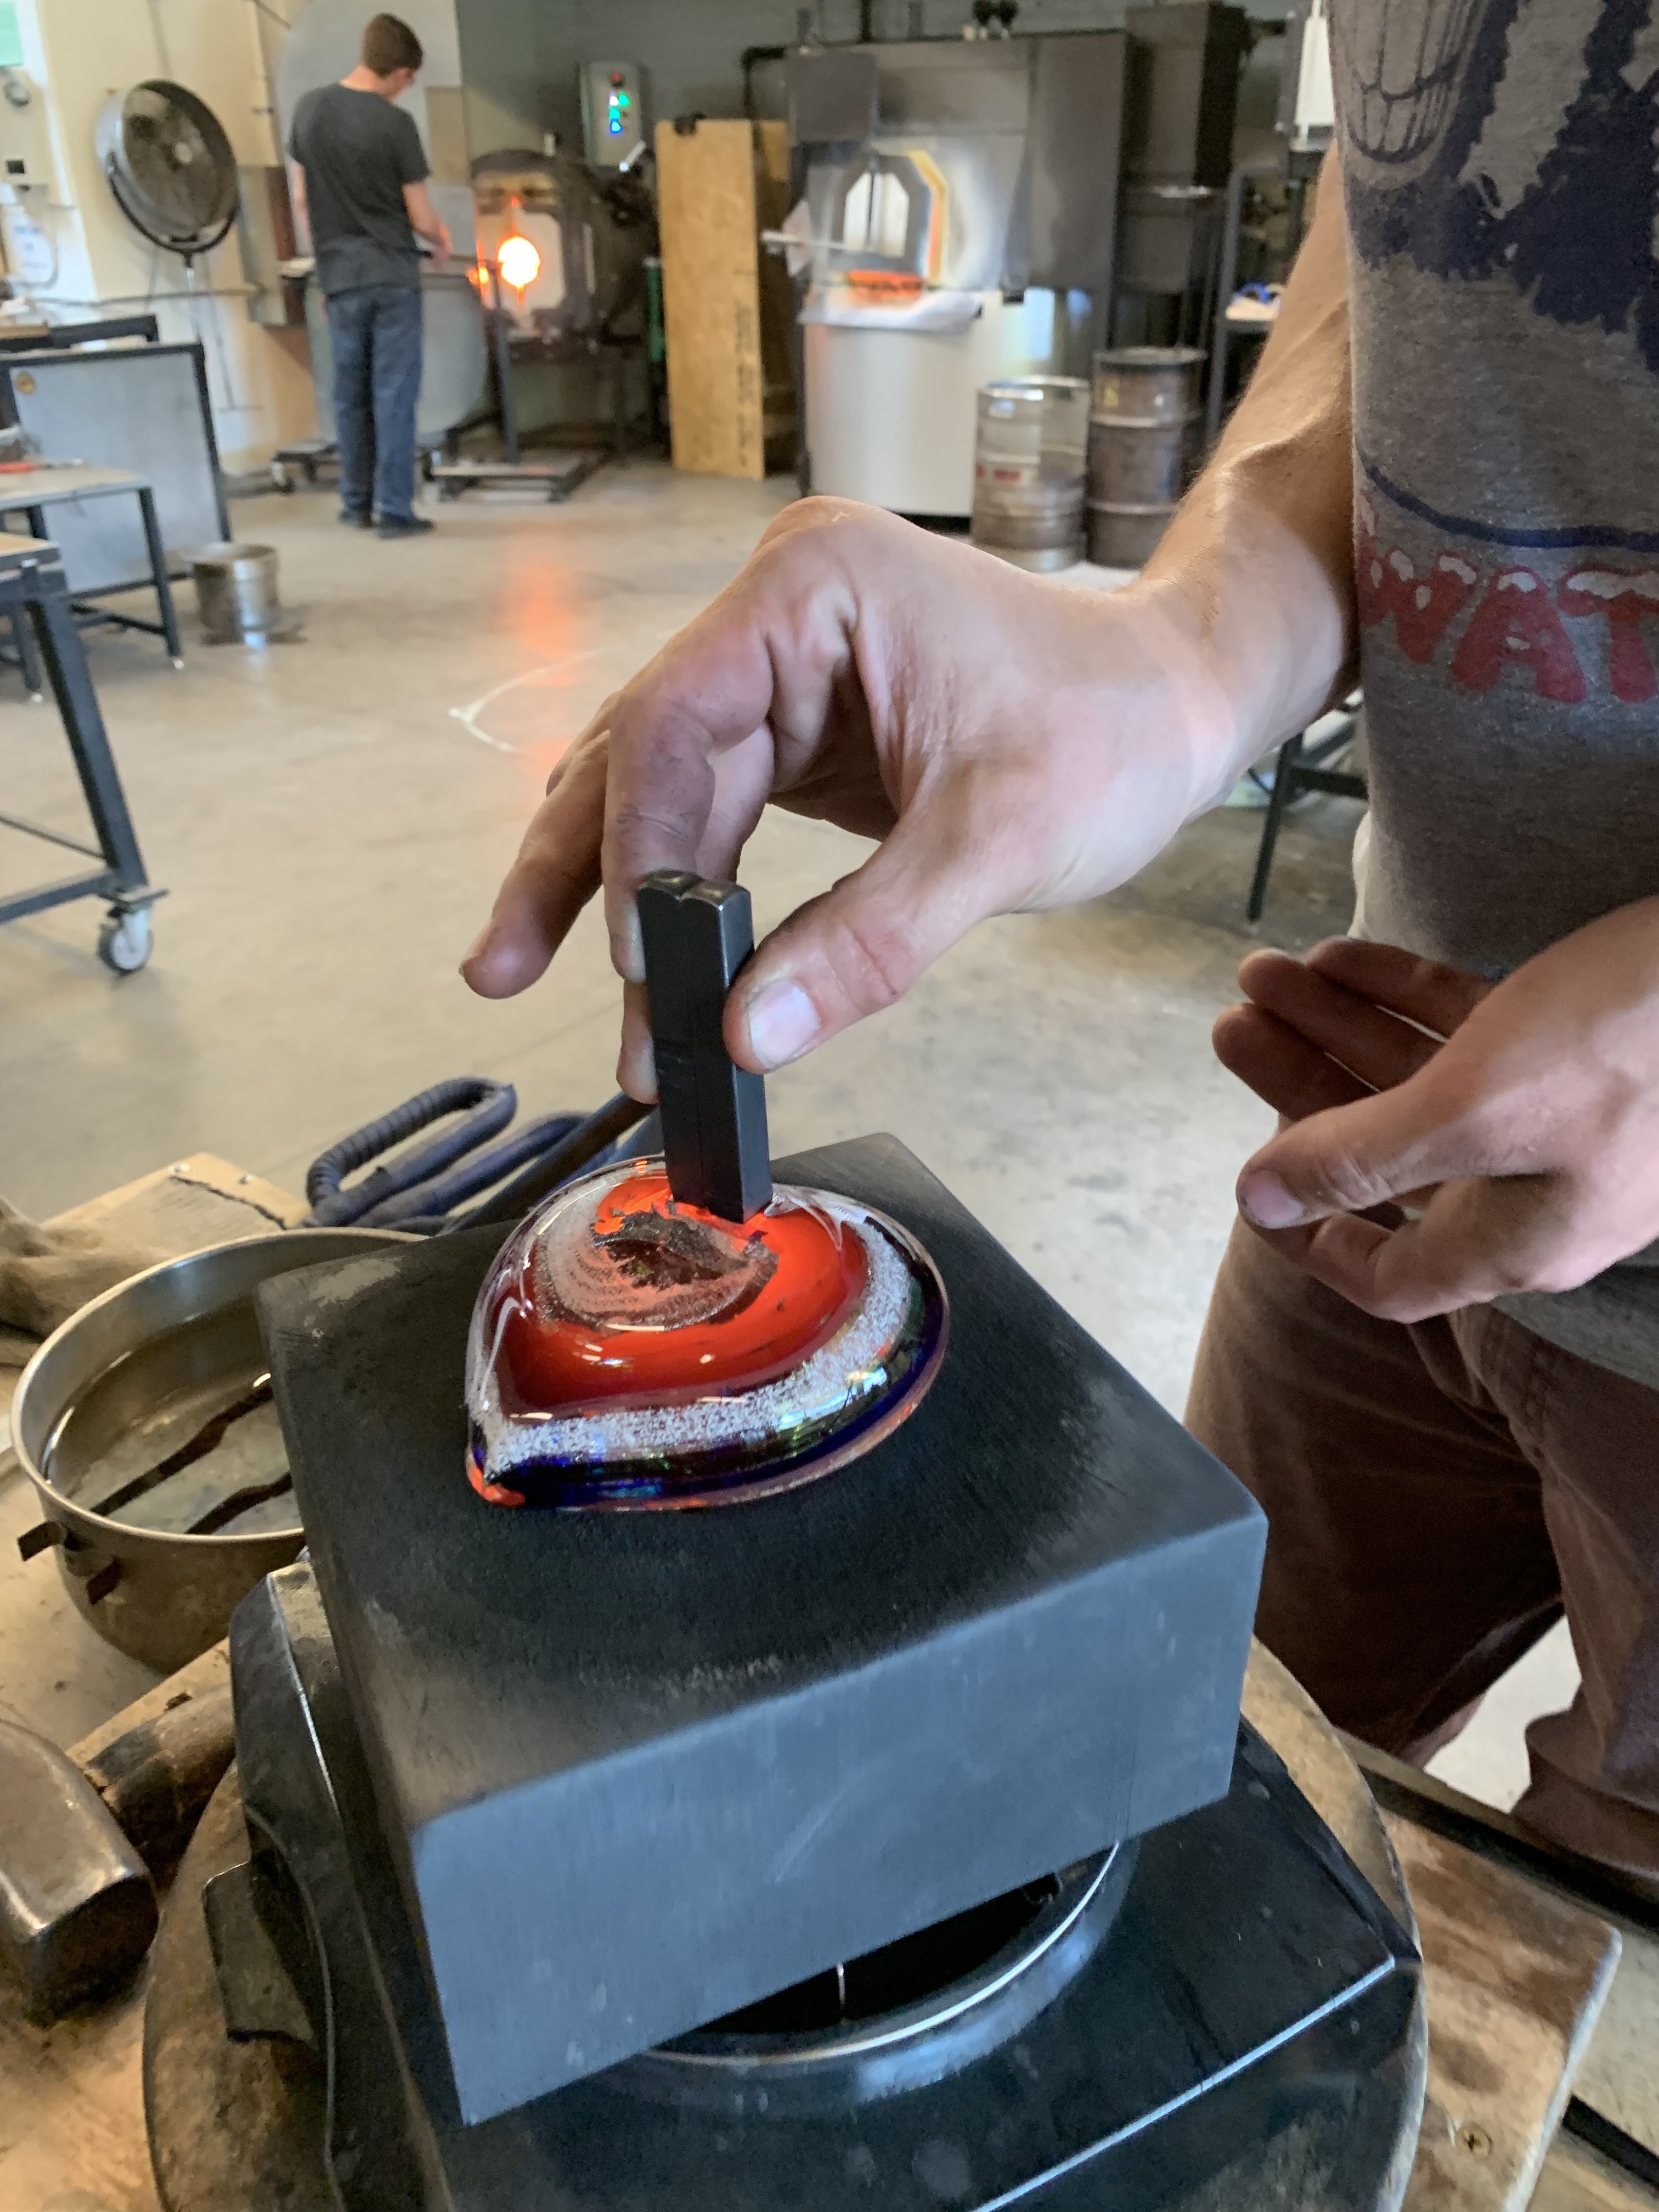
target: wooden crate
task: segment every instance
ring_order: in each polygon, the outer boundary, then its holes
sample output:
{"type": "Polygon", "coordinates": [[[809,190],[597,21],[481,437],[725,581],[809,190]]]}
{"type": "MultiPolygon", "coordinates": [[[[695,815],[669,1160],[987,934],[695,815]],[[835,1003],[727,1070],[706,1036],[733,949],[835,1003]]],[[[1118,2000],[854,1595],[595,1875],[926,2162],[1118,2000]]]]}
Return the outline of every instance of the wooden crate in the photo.
{"type": "Polygon", "coordinates": [[[658,125],[655,138],[672,458],[676,466],[696,472],[757,479],[792,459],[794,427],[792,362],[793,295],[781,261],[760,248],[759,231],[779,226],[787,210],[788,155],[785,125],[703,119],[684,132],[668,121],[658,125]]]}

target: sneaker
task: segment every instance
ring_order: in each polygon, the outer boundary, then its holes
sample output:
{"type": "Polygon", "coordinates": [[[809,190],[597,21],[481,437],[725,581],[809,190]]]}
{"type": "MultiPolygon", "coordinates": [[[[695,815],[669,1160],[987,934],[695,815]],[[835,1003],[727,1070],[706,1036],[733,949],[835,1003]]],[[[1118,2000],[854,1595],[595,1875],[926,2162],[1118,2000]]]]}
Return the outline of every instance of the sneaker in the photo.
{"type": "Polygon", "coordinates": [[[373,527],[373,519],[370,511],[342,508],[337,518],[342,526],[366,531],[373,527]]]}
{"type": "Polygon", "coordinates": [[[411,537],[432,532],[436,526],[429,520],[411,514],[407,516],[381,516],[378,525],[378,535],[386,539],[411,537]]]}

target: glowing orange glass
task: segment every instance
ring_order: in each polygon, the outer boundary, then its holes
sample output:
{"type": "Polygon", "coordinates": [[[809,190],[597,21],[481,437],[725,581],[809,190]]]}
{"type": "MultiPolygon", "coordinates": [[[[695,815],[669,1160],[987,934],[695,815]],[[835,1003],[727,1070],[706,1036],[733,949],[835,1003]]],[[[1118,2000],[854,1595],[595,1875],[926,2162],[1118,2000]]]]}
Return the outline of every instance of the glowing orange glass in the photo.
{"type": "Polygon", "coordinates": [[[521,293],[537,279],[541,267],[541,256],[532,240],[520,234],[513,233],[502,240],[498,252],[498,261],[502,280],[516,291],[521,293]]]}

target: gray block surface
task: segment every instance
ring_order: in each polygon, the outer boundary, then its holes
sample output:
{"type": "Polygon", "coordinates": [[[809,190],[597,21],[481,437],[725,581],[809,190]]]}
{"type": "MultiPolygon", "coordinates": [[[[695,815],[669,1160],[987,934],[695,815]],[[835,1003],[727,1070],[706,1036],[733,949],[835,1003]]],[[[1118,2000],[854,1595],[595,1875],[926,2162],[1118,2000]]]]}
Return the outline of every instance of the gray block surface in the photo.
{"type": "Polygon", "coordinates": [[[1220,1796],[1227,1785],[1265,1528],[1249,1497],[893,1139],[872,1138],[778,1163],[777,1178],[843,1190],[898,1217],[933,1255],[951,1298],[951,1338],[933,1391],[896,1434],[850,1467],[783,1497],[700,1510],[568,1516],[491,1508],[466,1485],[461,1384],[466,1321],[496,1238],[485,1231],[276,1279],[259,1299],[302,1515],[391,1846],[438,2001],[462,2113],[482,2119],[1220,1796]]]}

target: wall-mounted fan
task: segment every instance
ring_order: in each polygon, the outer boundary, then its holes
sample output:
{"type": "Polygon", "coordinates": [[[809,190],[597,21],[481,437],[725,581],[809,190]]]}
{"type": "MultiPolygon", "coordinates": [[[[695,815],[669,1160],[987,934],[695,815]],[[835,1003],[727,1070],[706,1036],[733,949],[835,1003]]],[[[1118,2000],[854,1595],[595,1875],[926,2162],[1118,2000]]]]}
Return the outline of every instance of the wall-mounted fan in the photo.
{"type": "Polygon", "coordinates": [[[235,219],[240,200],[235,155],[224,130],[206,104],[184,87],[164,80],[149,80],[110,97],[99,117],[95,141],[98,159],[122,212],[149,242],[183,258],[187,288],[194,293],[194,260],[222,241],[235,219]]]}

